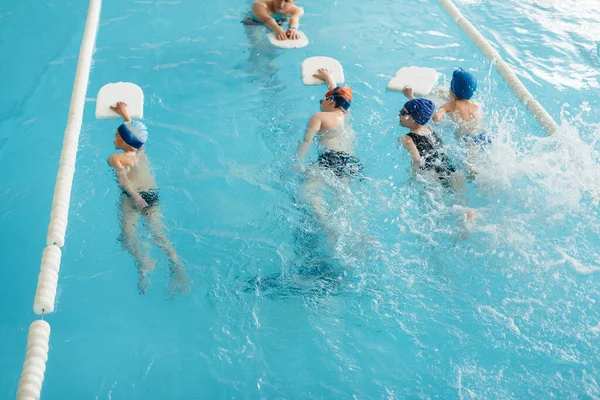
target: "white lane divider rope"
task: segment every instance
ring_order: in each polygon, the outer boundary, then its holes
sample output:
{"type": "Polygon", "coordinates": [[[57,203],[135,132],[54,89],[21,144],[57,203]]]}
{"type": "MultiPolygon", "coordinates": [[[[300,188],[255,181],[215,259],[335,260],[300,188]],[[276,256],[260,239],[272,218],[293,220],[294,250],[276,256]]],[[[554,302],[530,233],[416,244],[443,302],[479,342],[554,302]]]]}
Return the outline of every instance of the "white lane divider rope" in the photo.
{"type": "MultiPolygon", "coordinates": [[[[79,137],[81,129],[86,95],[99,21],[101,5],[101,0],[90,0],[86,24],[81,45],[69,111],[55,187],[46,242],[47,247],[43,251],[36,293],[34,300],[34,313],[43,316],[54,311],[55,300],[61,259],[61,247],[64,246],[68,215],[79,137]]],[[[42,319],[33,322],[30,326],[25,360],[16,396],[17,400],[38,400],[41,394],[49,348],[50,324],[42,319]]]]}
{"type": "Polygon", "coordinates": [[[478,47],[490,62],[495,65],[497,69],[516,96],[528,109],[550,136],[557,131],[558,125],[545,109],[533,96],[523,84],[509,65],[505,62],[497,51],[491,46],[489,42],[464,16],[453,3],[452,0],[439,0],[440,3],[449,14],[478,47]]]}

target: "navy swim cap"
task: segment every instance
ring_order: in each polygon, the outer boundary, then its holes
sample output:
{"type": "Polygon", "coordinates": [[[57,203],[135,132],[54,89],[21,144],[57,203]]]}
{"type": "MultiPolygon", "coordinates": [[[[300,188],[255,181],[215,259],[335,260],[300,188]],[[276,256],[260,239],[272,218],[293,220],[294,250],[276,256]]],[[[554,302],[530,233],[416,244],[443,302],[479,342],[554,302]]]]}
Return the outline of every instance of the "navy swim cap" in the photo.
{"type": "Polygon", "coordinates": [[[409,101],[404,104],[404,108],[408,111],[408,113],[418,124],[422,125],[426,125],[429,121],[433,115],[435,110],[435,104],[430,100],[422,98],[418,98],[409,101]]]}

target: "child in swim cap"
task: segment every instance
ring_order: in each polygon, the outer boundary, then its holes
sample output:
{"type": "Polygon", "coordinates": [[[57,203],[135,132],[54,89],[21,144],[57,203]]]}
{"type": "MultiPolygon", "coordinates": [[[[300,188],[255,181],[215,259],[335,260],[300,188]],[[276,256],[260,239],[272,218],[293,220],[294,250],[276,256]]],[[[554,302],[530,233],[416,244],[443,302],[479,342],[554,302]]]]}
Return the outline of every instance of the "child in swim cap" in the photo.
{"type": "MultiPolygon", "coordinates": [[[[433,172],[443,186],[453,188],[455,192],[461,192],[464,196],[464,182],[461,174],[457,172],[451,163],[441,140],[432,129],[426,125],[434,115],[435,105],[430,99],[414,98],[405,103],[399,113],[400,125],[411,130],[398,139],[407,150],[411,157],[413,169],[433,172]]],[[[462,222],[472,221],[474,217],[473,211],[467,207],[461,207],[461,212],[465,217],[462,222]]],[[[466,225],[463,225],[463,236],[467,232],[466,225]]],[[[466,204],[466,197],[461,201],[466,204]]]]}
{"type": "Polygon", "coordinates": [[[425,125],[431,120],[435,110],[435,104],[430,100],[422,98],[414,98],[405,103],[399,114],[399,124],[411,130],[399,139],[412,157],[412,165],[415,170],[427,170],[435,172],[442,183],[446,186],[450,184],[452,175],[457,171],[451,164],[445,151],[441,140],[432,129],[425,125]]]}
{"type": "MultiPolygon", "coordinates": [[[[320,101],[320,108],[321,112],[316,113],[310,118],[303,142],[299,146],[297,152],[297,162],[300,163],[306,156],[311,146],[313,140],[317,135],[325,155],[329,152],[343,153],[349,163],[351,157],[353,162],[358,161],[353,158],[352,141],[353,137],[347,138],[348,131],[343,130],[346,122],[346,114],[351,105],[353,96],[351,88],[336,86],[335,82],[327,69],[319,69],[317,74],[313,76],[323,80],[327,83],[329,89],[320,101]]],[[[336,169],[336,175],[344,169],[345,165],[336,169]]]]}
{"type": "MultiPolygon", "coordinates": [[[[319,151],[317,160],[306,172],[306,182],[304,186],[304,191],[328,238],[333,241],[337,234],[337,230],[330,224],[329,203],[326,199],[325,193],[328,188],[348,187],[350,179],[358,176],[363,166],[359,159],[354,155],[354,144],[355,132],[347,121],[349,109],[352,103],[353,95],[351,88],[337,86],[329,71],[325,69],[319,69],[315,77],[327,82],[328,90],[320,102],[320,112],[313,114],[309,120],[304,136],[297,149],[296,156],[296,170],[304,170],[303,162],[309,151],[315,138],[317,138],[319,151]]],[[[337,194],[340,190],[334,190],[333,195],[337,194]]]]}
{"type": "Polygon", "coordinates": [[[139,274],[138,289],[141,293],[145,293],[149,282],[147,276],[148,272],[152,271],[156,263],[148,253],[144,254],[137,232],[138,222],[141,215],[146,221],[145,226],[149,229],[153,242],[168,255],[170,263],[171,281],[167,290],[173,293],[185,291],[187,286],[184,268],[171,244],[167,238],[159,204],[158,189],[146,155],[143,149],[148,137],[147,129],[143,123],[131,120],[125,102],[118,102],[115,107],[111,106],[112,110],[122,116],[124,121],[116,130],[114,144],[115,148],[123,151],[111,155],[108,159],[109,165],[114,168],[122,191],[120,202],[120,217],[123,245],[133,256],[139,274]]]}
{"type": "Polygon", "coordinates": [[[294,40],[300,38],[298,31],[300,19],[304,13],[303,9],[295,5],[295,0],[258,0],[253,3],[251,12],[247,18],[242,21],[245,25],[265,25],[273,31],[278,40],[294,40]],[[289,21],[289,26],[287,30],[283,29],[281,25],[289,21]]]}
{"type": "Polygon", "coordinates": [[[475,144],[479,146],[485,146],[491,144],[491,140],[482,127],[482,111],[480,106],[472,99],[477,87],[477,79],[469,72],[460,68],[454,71],[450,87],[449,97],[451,101],[441,106],[431,119],[435,122],[439,122],[448,113],[457,126],[456,134],[468,144],[475,144]]]}

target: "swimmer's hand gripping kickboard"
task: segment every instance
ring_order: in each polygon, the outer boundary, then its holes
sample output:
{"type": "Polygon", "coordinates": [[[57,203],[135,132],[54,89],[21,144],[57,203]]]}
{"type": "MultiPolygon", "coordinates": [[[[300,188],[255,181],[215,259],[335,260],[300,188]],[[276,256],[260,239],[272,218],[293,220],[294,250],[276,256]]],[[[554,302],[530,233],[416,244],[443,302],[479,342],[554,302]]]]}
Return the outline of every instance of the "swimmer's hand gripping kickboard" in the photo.
{"type": "Polygon", "coordinates": [[[305,85],[316,85],[325,83],[325,81],[314,77],[313,74],[316,74],[319,68],[325,68],[330,72],[334,81],[339,85],[344,84],[345,78],[342,66],[338,61],[332,58],[328,57],[316,56],[318,57],[310,57],[303,61],[302,66],[302,80],[305,85]]]}
{"type": "Polygon", "coordinates": [[[428,95],[432,90],[438,79],[438,75],[437,71],[431,68],[417,67],[403,67],[398,70],[395,75],[390,81],[387,86],[388,90],[401,91],[407,86],[412,87],[415,95],[422,96],[428,95]]]}
{"type": "Polygon", "coordinates": [[[300,31],[298,31],[300,38],[293,40],[278,40],[273,32],[269,32],[267,35],[268,39],[272,45],[283,49],[300,48],[307,46],[309,43],[308,39],[304,33],[300,31]]]}
{"type": "Polygon", "coordinates": [[[143,107],[144,97],[142,89],[138,86],[132,83],[126,82],[120,82],[116,83],[110,83],[103,86],[98,93],[96,101],[96,118],[101,119],[112,119],[121,118],[121,116],[110,109],[110,106],[115,106],[117,102],[122,101],[127,104],[127,110],[131,118],[138,119],[143,119],[143,107]]]}

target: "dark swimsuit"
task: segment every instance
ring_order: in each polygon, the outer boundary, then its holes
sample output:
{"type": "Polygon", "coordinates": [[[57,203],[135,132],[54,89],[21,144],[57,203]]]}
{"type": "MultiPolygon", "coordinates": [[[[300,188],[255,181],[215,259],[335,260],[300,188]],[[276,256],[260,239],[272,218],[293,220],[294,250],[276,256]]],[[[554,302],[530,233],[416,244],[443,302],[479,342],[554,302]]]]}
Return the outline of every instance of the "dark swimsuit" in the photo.
{"type": "Polygon", "coordinates": [[[360,160],[354,156],[344,152],[339,151],[327,150],[319,155],[317,161],[319,166],[332,170],[336,176],[340,178],[347,177],[353,177],[358,175],[364,167],[360,160]]]}
{"type": "Polygon", "coordinates": [[[413,141],[418,151],[421,158],[420,168],[426,170],[432,170],[439,174],[439,178],[445,186],[449,184],[449,179],[452,173],[457,172],[451,164],[445,152],[441,149],[442,143],[438,136],[432,130],[431,135],[423,136],[411,132],[407,134],[413,141]]]}
{"type": "MultiPolygon", "coordinates": [[[[253,13],[249,12],[247,16],[241,22],[245,25],[256,26],[265,25],[262,21],[255,17],[253,13]]],[[[271,16],[277,23],[277,24],[281,26],[283,24],[288,22],[289,18],[288,16],[275,14],[271,14],[271,16]]]]}
{"type": "MultiPolygon", "coordinates": [[[[155,189],[149,189],[148,191],[144,191],[138,192],[143,199],[145,200],[148,205],[148,206],[143,209],[148,209],[158,204],[159,199],[158,195],[158,191],[155,189]]],[[[123,190],[122,194],[128,197],[132,197],[130,195],[127,191],[123,190]]]]}

